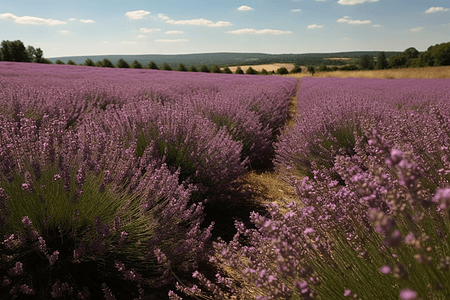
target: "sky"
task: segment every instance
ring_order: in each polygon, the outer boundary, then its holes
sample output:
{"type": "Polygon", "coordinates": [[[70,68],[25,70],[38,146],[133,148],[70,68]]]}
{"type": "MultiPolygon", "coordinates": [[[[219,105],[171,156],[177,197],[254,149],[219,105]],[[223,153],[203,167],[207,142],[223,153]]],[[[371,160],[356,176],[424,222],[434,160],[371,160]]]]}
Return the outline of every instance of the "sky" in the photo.
{"type": "Polygon", "coordinates": [[[430,46],[450,41],[450,0],[444,0],[229,0],[225,1],[213,0],[165,0],[161,1],[115,0],[18,0],[1,0],[0,5],[0,40],[21,40],[26,46],[31,45],[42,49],[46,58],[65,56],[153,54],[176,54],[226,52],[289,53],[326,53],[348,51],[402,51],[412,46],[423,52],[430,46]]]}

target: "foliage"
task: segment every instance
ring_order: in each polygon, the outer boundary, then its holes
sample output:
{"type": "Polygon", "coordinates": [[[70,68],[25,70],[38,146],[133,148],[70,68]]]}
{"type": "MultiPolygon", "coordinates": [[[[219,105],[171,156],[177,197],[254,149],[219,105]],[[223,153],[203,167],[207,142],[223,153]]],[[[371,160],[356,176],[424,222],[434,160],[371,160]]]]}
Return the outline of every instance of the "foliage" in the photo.
{"type": "Polygon", "coordinates": [[[237,67],[234,73],[237,74],[244,74],[244,71],[239,67],[237,67]]]}
{"type": "Polygon", "coordinates": [[[125,60],[121,58],[118,62],[117,65],[118,68],[130,68],[130,66],[125,60]]]}
{"type": "Polygon", "coordinates": [[[84,64],[86,66],[95,66],[95,64],[92,60],[88,58],[88,60],[87,58],[84,64]]]}
{"type": "Polygon", "coordinates": [[[232,74],[232,72],[230,68],[229,67],[225,67],[223,70],[223,73],[230,74],[232,74]]]}
{"type": "Polygon", "coordinates": [[[102,61],[102,67],[113,68],[114,68],[114,66],[110,60],[106,58],[105,57],[102,61]]]}
{"type": "Polygon", "coordinates": [[[368,55],[363,55],[359,60],[359,64],[361,68],[361,69],[366,70],[370,70],[374,69],[375,65],[374,58],[368,55]]]}
{"type": "Polygon", "coordinates": [[[419,58],[420,62],[420,66],[446,66],[450,65],[450,42],[447,43],[437,44],[428,48],[424,53],[421,53],[419,58]]]}
{"type": "Polygon", "coordinates": [[[97,61],[95,64],[96,67],[103,67],[103,65],[101,61],[97,61]]]}
{"type": "Polygon", "coordinates": [[[198,72],[197,68],[193,65],[192,64],[189,68],[189,71],[192,72],[198,72]]]}
{"type": "Polygon", "coordinates": [[[360,70],[360,69],[357,65],[353,64],[348,64],[350,65],[346,65],[340,68],[340,70],[345,71],[353,71],[360,70]]]}
{"type": "Polygon", "coordinates": [[[302,72],[302,68],[298,65],[294,65],[294,68],[289,72],[292,74],[297,74],[302,72]]]}
{"type": "Polygon", "coordinates": [[[201,71],[199,72],[209,73],[211,72],[209,68],[205,65],[202,65],[199,70],[201,71]]]}
{"type": "Polygon", "coordinates": [[[75,64],[72,60],[68,60],[67,65],[75,65],[75,64]]]}
{"type": "Polygon", "coordinates": [[[213,73],[222,73],[222,72],[216,63],[211,69],[210,72],[213,73]]]}
{"type": "Polygon", "coordinates": [[[147,68],[150,69],[158,70],[159,69],[155,62],[153,61],[152,61],[148,64],[147,68]]]}
{"type": "Polygon", "coordinates": [[[288,72],[287,68],[283,67],[279,68],[278,68],[276,72],[276,73],[280,75],[284,75],[289,74],[289,70],[288,72]]]}
{"type": "Polygon", "coordinates": [[[30,62],[29,52],[28,54],[27,50],[21,40],[11,41],[4,40],[1,42],[0,55],[0,60],[6,61],[25,62],[30,62]]]}
{"type": "Polygon", "coordinates": [[[261,75],[268,75],[269,74],[266,69],[263,68],[260,72],[261,75]]]}
{"type": "Polygon", "coordinates": [[[59,60],[56,60],[55,64],[57,64],[64,65],[64,61],[63,63],[62,61],[58,59],[59,60]]]}
{"type": "Polygon", "coordinates": [[[143,69],[143,66],[136,60],[135,59],[131,65],[131,68],[138,69],[143,69]]]}
{"type": "Polygon", "coordinates": [[[160,69],[162,70],[171,71],[172,71],[172,70],[171,66],[167,63],[163,63],[163,64],[160,69]]]}
{"type": "Polygon", "coordinates": [[[259,73],[254,69],[251,67],[249,67],[245,72],[245,74],[255,75],[259,73]]]}
{"type": "Polygon", "coordinates": [[[182,72],[187,71],[188,71],[184,64],[180,63],[178,66],[177,71],[184,71],[182,72]]]}
{"type": "Polygon", "coordinates": [[[380,70],[387,69],[389,66],[386,56],[384,52],[380,52],[377,57],[376,66],[375,64],[375,69],[380,70]]]}

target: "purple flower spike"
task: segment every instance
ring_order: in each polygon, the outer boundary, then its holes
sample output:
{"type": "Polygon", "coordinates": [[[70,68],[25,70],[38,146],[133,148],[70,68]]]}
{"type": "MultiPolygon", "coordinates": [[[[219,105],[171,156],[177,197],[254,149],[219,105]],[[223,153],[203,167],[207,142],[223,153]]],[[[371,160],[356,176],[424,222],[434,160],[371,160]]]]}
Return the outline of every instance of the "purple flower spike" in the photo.
{"type": "Polygon", "coordinates": [[[402,300],[413,300],[417,299],[418,295],[416,291],[409,289],[404,289],[400,291],[400,295],[399,295],[402,300]]]}

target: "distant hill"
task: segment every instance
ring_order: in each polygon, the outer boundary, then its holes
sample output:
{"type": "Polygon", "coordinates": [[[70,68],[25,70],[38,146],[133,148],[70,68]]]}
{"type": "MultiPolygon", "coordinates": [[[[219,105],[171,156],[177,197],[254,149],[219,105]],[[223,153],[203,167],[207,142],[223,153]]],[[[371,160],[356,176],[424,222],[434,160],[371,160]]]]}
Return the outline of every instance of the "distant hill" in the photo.
{"type": "MultiPolygon", "coordinates": [[[[54,63],[58,59],[65,63],[71,60],[77,64],[84,63],[88,57],[95,62],[101,61],[105,58],[109,59],[115,65],[121,57],[130,64],[135,60],[139,61],[144,67],[151,61],[153,61],[159,66],[166,62],[173,68],[177,68],[178,64],[183,63],[187,68],[191,65],[199,66],[204,65],[211,66],[216,64],[220,67],[228,66],[247,65],[254,65],[278,63],[294,63],[300,65],[319,65],[323,63],[325,58],[335,58],[332,60],[327,60],[326,65],[343,65],[348,63],[348,61],[336,59],[337,58],[352,58],[354,59],[366,54],[376,57],[380,51],[356,51],[352,52],[322,53],[294,54],[276,54],[254,53],[210,53],[188,54],[164,55],[160,54],[138,55],[100,55],[78,56],[59,57],[47,58],[54,63]]],[[[387,58],[402,52],[396,52],[386,51],[385,53],[387,58]]]]}

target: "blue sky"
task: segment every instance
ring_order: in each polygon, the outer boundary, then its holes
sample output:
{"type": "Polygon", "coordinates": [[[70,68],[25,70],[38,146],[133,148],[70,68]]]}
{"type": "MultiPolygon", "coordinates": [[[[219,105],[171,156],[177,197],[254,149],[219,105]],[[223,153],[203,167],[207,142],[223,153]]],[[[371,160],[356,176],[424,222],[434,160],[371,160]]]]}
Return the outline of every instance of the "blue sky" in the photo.
{"type": "Polygon", "coordinates": [[[175,0],[154,1],[80,0],[53,0],[49,1],[23,0],[16,1],[2,0],[0,4],[0,40],[21,40],[24,44],[42,48],[45,57],[88,55],[127,54],[175,54],[213,52],[307,53],[367,50],[402,51],[409,47],[424,51],[431,45],[450,41],[450,1],[446,0],[241,0],[214,1],[208,0],[185,1],[175,0]]]}

